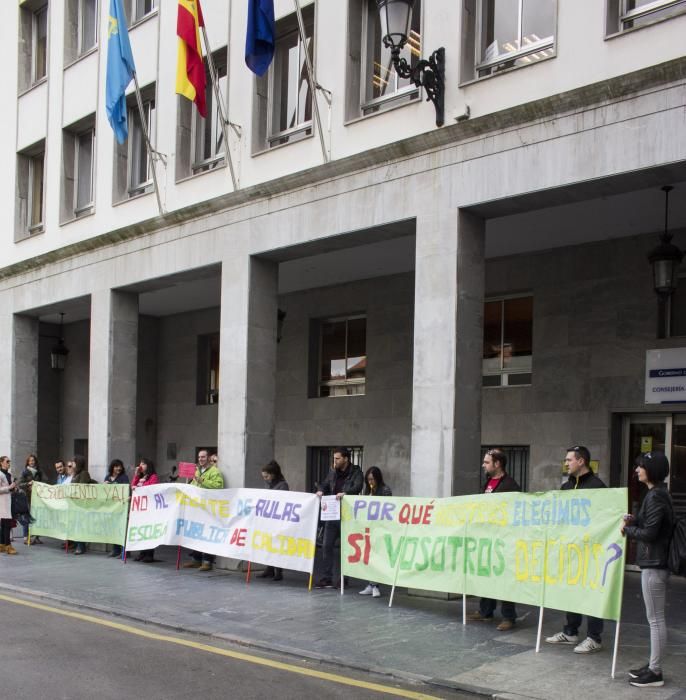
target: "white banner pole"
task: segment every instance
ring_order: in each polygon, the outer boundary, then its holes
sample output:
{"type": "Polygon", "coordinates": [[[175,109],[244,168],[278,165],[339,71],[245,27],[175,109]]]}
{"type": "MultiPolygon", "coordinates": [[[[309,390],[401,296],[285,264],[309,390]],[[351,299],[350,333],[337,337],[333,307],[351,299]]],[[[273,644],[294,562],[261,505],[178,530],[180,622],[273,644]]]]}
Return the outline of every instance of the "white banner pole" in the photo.
{"type": "Polygon", "coordinates": [[[542,632],[543,617],[544,609],[542,605],[539,609],[539,618],[537,635],[536,646],[535,650],[538,654],[540,651],[542,632]]]}
{"type": "Polygon", "coordinates": [[[616,665],[618,652],[618,648],[620,632],[620,620],[617,620],[616,625],[613,656],[612,663],[611,674],[611,678],[615,680],[616,665]]]}
{"type": "Polygon", "coordinates": [[[466,593],[463,593],[462,598],[462,615],[463,621],[462,619],[462,624],[465,625],[467,624],[466,597],[466,593]]]}

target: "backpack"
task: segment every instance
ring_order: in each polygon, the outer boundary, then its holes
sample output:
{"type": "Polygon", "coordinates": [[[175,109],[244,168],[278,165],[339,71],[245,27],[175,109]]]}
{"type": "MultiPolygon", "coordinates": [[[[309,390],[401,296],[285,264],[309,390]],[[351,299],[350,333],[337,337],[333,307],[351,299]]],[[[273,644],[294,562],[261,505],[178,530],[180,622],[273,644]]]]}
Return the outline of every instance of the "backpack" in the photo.
{"type": "Polygon", "coordinates": [[[681,576],[686,576],[686,518],[683,517],[676,520],[673,528],[672,535],[669,546],[668,559],[668,568],[673,574],[681,576]]]}

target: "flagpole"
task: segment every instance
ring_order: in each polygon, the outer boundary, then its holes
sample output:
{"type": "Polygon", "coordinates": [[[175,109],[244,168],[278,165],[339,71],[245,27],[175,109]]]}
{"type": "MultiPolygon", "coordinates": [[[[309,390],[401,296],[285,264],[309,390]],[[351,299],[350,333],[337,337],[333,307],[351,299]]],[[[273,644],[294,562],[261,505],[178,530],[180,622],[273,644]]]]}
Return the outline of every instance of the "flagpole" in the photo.
{"type": "Polygon", "coordinates": [[[329,162],[330,158],[327,150],[322,129],[321,120],[317,96],[317,85],[314,79],[314,74],[312,65],[307,47],[305,28],[300,5],[299,0],[294,0],[294,2],[299,29],[300,39],[304,49],[305,59],[309,85],[312,96],[313,108],[323,156],[325,162],[329,162]]]}
{"type": "Polygon", "coordinates": [[[151,161],[151,166],[153,183],[160,215],[164,215],[166,213],[162,205],[160,196],[156,170],[155,157],[159,155],[157,151],[153,149],[149,137],[147,121],[145,118],[142,99],[136,73],[137,72],[133,71],[133,78],[135,87],[135,91],[142,131],[144,136],[147,151],[151,161]]]}
{"type": "MultiPolygon", "coordinates": [[[[216,69],[213,58],[206,29],[203,22],[202,30],[211,82],[212,82],[223,135],[225,147],[226,159],[229,169],[234,191],[239,189],[233,165],[229,144],[227,125],[228,121],[224,113],[224,107],[221,92],[219,87],[216,69]]],[[[209,114],[207,118],[212,118],[209,114]]]]}

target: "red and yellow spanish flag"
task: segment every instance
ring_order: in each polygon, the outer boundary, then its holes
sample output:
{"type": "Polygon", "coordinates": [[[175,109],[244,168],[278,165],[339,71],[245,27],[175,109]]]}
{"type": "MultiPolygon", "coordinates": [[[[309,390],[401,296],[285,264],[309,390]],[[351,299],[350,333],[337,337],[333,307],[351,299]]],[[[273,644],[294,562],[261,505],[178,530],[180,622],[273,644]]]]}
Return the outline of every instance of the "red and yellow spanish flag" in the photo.
{"type": "Polygon", "coordinates": [[[182,95],[196,104],[199,113],[204,119],[206,116],[206,78],[200,36],[200,28],[204,23],[199,0],[178,0],[177,28],[178,42],[178,51],[176,89],[176,93],[182,95]]]}

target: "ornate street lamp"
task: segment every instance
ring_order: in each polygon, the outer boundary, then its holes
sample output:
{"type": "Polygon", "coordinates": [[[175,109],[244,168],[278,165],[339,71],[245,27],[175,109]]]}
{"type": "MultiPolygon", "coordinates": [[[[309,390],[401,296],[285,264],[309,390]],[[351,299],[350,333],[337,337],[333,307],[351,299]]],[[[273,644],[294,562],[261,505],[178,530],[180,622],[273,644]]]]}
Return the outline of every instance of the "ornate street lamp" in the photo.
{"type": "Polygon", "coordinates": [[[58,373],[64,371],[69,351],[64,344],[63,337],[63,321],[64,313],[60,313],[60,321],[59,334],[57,338],[57,342],[53,347],[51,351],[51,368],[58,373]]]}
{"type": "Polygon", "coordinates": [[[665,185],[662,190],[665,194],[665,204],[664,231],[661,235],[659,244],[651,252],[648,257],[653,269],[654,289],[658,296],[658,338],[663,338],[668,335],[669,325],[667,314],[667,302],[677,287],[678,281],[677,275],[679,267],[684,256],[683,252],[671,242],[673,236],[669,232],[669,193],[674,187],[665,185]]]}
{"type": "Polygon", "coordinates": [[[384,46],[390,49],[392,61],[397,75],[401,78],[411,80],[416,87],[423,87],[427,94],[427,99],[433,103],[436,111],[436,125],[440,127],[444,124],[444,107],[445,49],[441,47],[432,53],[428,60],[421,58],[413,68],[400,54],[408,40],[409,30],[415,0],[376,0],[381,22],[381,33],[384,46]]]}

